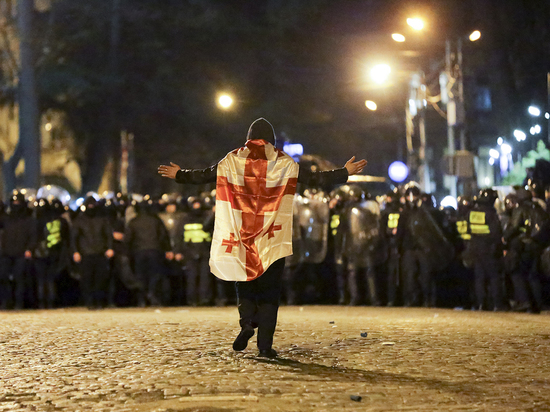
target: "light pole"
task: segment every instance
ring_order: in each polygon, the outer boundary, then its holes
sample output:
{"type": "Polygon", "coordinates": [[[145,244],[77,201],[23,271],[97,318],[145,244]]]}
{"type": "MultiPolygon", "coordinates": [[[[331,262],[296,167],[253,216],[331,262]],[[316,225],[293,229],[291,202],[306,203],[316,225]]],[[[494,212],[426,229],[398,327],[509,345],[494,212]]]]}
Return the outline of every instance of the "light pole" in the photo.
{"type": "MultiPolygon", "coordinates": [[[[431,193],[431,185],[429,169],[426,157],[425,108],[426,110],[426,89],[424,75],[422,71],[407,73],[408,79],[408,92],[405,109],[405,122],[407,153],[407,166],[413,173],[415,180],[417,180],[422,190],[427,193],[431,193]],[[417,156],[415,153],[413,137],[418,135],[419,145],[417,156]]],[[[376,83],[381,85],[387,82],[392,71],[391,67],[386,64],[379,64],[370,69],[370,77],[376,83]]],[[[367,100],[365,104],[369,110],[376,111],[376,105],[373,101],[367,100]]]]}
{"type": "MultiPolygon", "coordinates": [[[[457,158],[455,138],[459,138],[459,147],[461,151],[465,151],[467,147],[466,140],[464,97],[464,88],[462,72],[463,67],[462,38],[457,38],[456,53],[453,57],[451,40],[445,41],[445,71],[440,75],[441,93],[441,102],[447,106],[447,147],[448,169],[445,178],[445,185],[449,190],[451,195],[456,198],[458,182],[456,162],[457,158]],[[454,84],[455,93],[451,90],[454,84]]],[[[422,112],[419,118],[419,135],[420,139],[419,162],[422,170],[422,161],[425,161],[425,135],[423,131],[424,127],[424,116],[422,112]]],[[[407,24],[415,30],[422,30],[424,26],[422,20],[416,18],[407,20],[407,24]]],[[[471,42],[481,39],[481,34],[477,29],[468,36],[471,42]]],[[[392,38],[398,42],[404,42],[406,37],[398,33],[393,33],[392,38]]],[[[409,135],[410,123],[407,133],[408,148],[410,140],[409,135]]]]}

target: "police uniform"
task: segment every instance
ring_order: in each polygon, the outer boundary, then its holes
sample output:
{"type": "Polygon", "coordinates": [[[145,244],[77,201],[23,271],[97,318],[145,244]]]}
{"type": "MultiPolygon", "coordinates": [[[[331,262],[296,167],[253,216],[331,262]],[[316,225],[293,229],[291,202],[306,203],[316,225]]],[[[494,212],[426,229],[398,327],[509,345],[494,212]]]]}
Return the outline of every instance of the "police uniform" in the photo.
{"type": "Polygon", "coordinates": [[[470,234],[469,255],[472,260],[474,272],[475,296],[475,309],[486,309],[503,310],[503,289],[502,266],[502,253],[503,249],[501,224],[497,213],[493,205],[498,196],[494,190],[481,190],[476,200],[475,207],[468,213],[468,234],[470,234]]]}
{"type": "Polygon", "coordinates": [[[397,301],[397,290],[401,283],[400,274],[400,261],[401,257],[399,251],[399,247],[397,239],[397,229],[402,211],[402,207],[399,201],[399,196],[392,194],[388,195],[388,200],[381,216],[382,222],[381,224],[385,238],[385,243],[387,250],[386,277],[387,297],[386,306],[394,306],[397,301]]]}
{"type": "Polygon", "coordinates": [[[208,305],[212,303],[213,295],[214,280],[210,273],[209,262],[210,247],[212,239],[213,215],[211,211],[205,210],[199,198],[191,197],[188,201],[190,208],[189,213],[183,218],[183,247],[185,263],[187,304],[192,306],[203,305],[208,305]],[[193,207],[194,204],[198,206],[193,207]]]}
{"type": "Polygon", "coordinates": [[[543,240],[538,235],[547,233],[549,219],[547,213],[536,203],[532,202],[532,194],[524,188],[517,190],[518,206],[514,209],[508,226],[504,233],[504,238],[507,244],[507,258],[511,262],[508,269],[512,272],[511,276],[514,289],[515,310],[539,313],[543,302],[540,275],[538,269],[538,263],[543,247],[543,240]],[[541,227],[537,220],[546,221],[546,227],[541,227]]]}

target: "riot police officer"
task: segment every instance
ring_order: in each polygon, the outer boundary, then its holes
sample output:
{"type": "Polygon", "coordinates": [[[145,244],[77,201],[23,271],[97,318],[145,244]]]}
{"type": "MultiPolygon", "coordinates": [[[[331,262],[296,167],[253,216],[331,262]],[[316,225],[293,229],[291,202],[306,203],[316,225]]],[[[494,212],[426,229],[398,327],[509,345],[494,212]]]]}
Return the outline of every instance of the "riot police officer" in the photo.
{"type": "Polygon", "coordinates": [[[92,196],[88,196],[80,208],[80,212],[73,222],[72,239],[73,259],[80,267],[80,280],[81,292],[84,303],[89,309],[104,308],[107,303],[109,272],[109,264],[108,260],[114,256],[114,252],[112,248],[112,230],[107,219],[99,213],[96,199],[92,196]]]}
{"type": "Polygon", "coordinates": [[[388,257],[385,268],[386,272],[387,302],[387,306],[394,306],[397,301],[397,291],[402,282],[400,278],[400,259],[401,259],[397,237],[397,229],[400,217],[403,210],[400,200],[401,195],[398,188],[395,188],[386,194],[386,203],[381,215],[381,223],[382,233],[385,239],[386,252],[388,257]]]}
{"type": "Polygon", "coordinates": [[[209,262],[210,248],[212,238],[213,222],[213,213],[205,208],[199,196],[190,196],[187,200],[189,208],[188,212],[183,221],[183,237],[184,241],[183,246],[185,263],[187,304],[192,306],[212,304],[213,296],[214,279],[210,274],[209,262]]]}
{"type": "Polygon", "coordinates": [[[324,262],[327,252],[327,245],[329,221],[329,208],[327,195],[323,190],[316,188],[306,188],[301,195],[295,195],[293,203],[293,255],[286,258],[286,266],[285,270],[286,280],[285,285],[288,304],[314,303],[322,296],[326,295],[323,285],[324,284],[320,265],[324,262]]]}
{"type": "Polygon", "coordinates": [[[344,234],[340,225],[349,189],[349,185],[342,185],[330,193],[330,197],[329,206],[330,212],[329,235],[327,247],[327,252],[332,254],[333,270],[336,280],[337,303],[341,305],[345,304],[347,300],[345,282],[345,270],[343,253],[344,239],[344,234]]]}
{"type": "Polygon", "coordinates": [[[149,195],[145,195],[142,201],[135,204],[136,216],[130,220],[126,229],[125,240],[129,253],[134,259],[136,275],[143,287],[138,293],[138,306],[143,307],[148,303],[155,306],[162,304],[159,294],[159,287],[162,283],[162,268],[165,258],[173,258],[168,232],[161,219],[156,215],[153,201],[149,195]]]}
{"type": "Polygon", "coordinates": [[[520,188],[516,191],[518,206],[514,209],[508,226],[504,233],[504,238],[507,244],[507,258],[510,262],[509,267],[512,272],[512,281],[514,289],[515,304],[512,309],[519,311],[525,311],[535,313],[540,313],[542,302],[541,282],[538,267],[539,258],[544,247],[548,242],[550,218],[538,202],[533,202],[531,192],[524,188],[520,188]]]}
{"type": "Polygon", "coordinates": [[[403,188],[407,203],[399,220],[397,231],[397,235],[402,255],[402,262],[401,266],[405,282],[404,295],[404,306],[411,306],[421,305],[425,307],[436,306],[436,296],[435,283],[433,274],[448,267],[454,256],[453,248],[432,216],[426,208],[421,207],[421,190],[416,182],[410,182],[403,188]]]}
{"type": "Polygon", "coordinates": [[[62,216],[64,209],[62,204],[58,199],[54,199],[50,202],[46,199],[38,199],[35,203],[35,208],[37,224],[37,246],[35,250],[34,257],[37,285],[37,294],[38,304],[40,308],[52,308],[56,298],[56,287],[55,283],[61,272],[68,267],[69,261],[70,235],[69,223],[62,216]]]}
{"type": "Polygon", "coordinates": [[[473,261],[475,284],[475,309],[480,310],[484,309],[503,310],[503,293],[502,260],[503,250],[501,225],[494,204],[499,195],[492,189],[482,189],[475,200],[475,204],[468,217],[468,232],[471,236],[469,247],[469,254],[473,261]]]}
{"type": "Polygon", "coordinates": [[[464,243],[464,249],[471,237],[468,231],[468,222],[469,214],[473,206],[472,203],[472,199],[468,196],[459,196],[457,199],[457,213],[456,228],[458,233],[460,237],[464,243]]]}
{"type": "Polygon", "coordinates": [[[9,206],[9,213],[1,219],[2,233],[2,265],[0,275],[0,307],[3,309],[11,308],[13,304],[13,299],[15,296],[15,309],[23,309],[24,305],[26,288],[28,281],[27,277],[28,267],[28,263],[32,257],[32,251],[34,250],[36,242],[36,225],[29,211],[28,205],[24,195],[16,189],[11,196],[9,206]]]}
{"type": "Polygon", "coordinates": [[[185,217],[185,212],[182,211],[180,207],[181,202],[175,194],[164,194],[162,197],[162,210],[159,214],[160,219],[162,220],[169,234],[171,249],[174,253],[173,259],[166,261],[166,267],[167,275],[166,280],[169,287],[165,292],[168,297],[168,303],[176,305],[185,305],[185,280],[183,268],[183,229],[185,217]]]}
{"type": "Polygon", "coordinates": [[[369,194],[357,185],[351,185],[340,228],[344,231],[344,258],[346,269],[346,282],[350,300],[348,304],[353,305],[365,303],[375,306],[380,306],[379,290],[376,267],[383,259],[383,251],[381,247],[380,209],[378,204],[369,194]]]}

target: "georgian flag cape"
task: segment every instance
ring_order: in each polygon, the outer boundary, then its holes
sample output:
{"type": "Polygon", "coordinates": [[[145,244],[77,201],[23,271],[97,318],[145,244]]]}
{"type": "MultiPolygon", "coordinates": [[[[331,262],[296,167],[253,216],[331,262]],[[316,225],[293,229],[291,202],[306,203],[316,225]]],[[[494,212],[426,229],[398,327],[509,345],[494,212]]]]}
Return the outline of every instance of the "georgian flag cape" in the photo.
{"type": "Polygon", "coordinates": [[[245,146],[229,153],[217,166],[216,200],[215,223],[209,263],[211,271],[219,279],[231,281],[250,281],[260,277],[272,263],[281,258],[292,254],[292,214],[293,200],[296,189],[299,167],[292,158],[266,141],[258,139],[247,141],[245,146]]]}

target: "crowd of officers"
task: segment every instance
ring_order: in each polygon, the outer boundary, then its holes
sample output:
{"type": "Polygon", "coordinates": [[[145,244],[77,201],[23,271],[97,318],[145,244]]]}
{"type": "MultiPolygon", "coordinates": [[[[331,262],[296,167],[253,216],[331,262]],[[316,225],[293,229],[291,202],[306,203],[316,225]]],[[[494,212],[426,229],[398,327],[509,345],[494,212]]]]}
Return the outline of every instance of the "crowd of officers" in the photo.
{"type": "MultiPolygon", "coordinates": [[[[375,200],[362,185],[345,185],[330,191],[307,188],[295,196],[293,242],[294,253],[286,261],[283,304],[332,304],[390,306],[453,307],[478,310],[510,310],[538,313],[547,307],[550,265],[550,222],[544,197],[536,184],[518,188],[501,200],[493,189],[483,189],[473,198],[459,197],[458,208],[437,208],[434,197],[422,192],[416,182],[410,182],[375,200]]],[[[42,198],[31,202],[15,190],[7,205],[0,203],[0,309],[49,308],[82,304],[91,309],[121,306],[222,306],[235,303],[234,284],[216,279],[210,272],[208,263],[215,211],[215,191],[189,197],[167,195],[155,200],[147,195],[136,201],[121,194],[105,199],[89,195],[75,211],[55,198],[42,198]]]]}

